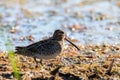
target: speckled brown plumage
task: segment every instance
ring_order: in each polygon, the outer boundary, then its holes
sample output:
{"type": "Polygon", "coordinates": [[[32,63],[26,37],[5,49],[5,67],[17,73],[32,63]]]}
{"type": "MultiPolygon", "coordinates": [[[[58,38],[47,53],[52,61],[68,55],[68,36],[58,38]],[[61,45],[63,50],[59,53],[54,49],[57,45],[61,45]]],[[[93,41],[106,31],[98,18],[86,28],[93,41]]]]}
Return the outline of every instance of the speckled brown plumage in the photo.
{"type": "Polygon", "coordinates": [[[25,47],[16,47],[16,52],[15,53],[27,56],[29,56],[42,59],[50,59],[55,57],[59,54],[60,54],[63,48],[64,41],[65,35],[65,33],[64,32],[60,30],[56,30],[53,35],[53,36],[48,39],[37,42],[32,44],[25,47]]]}
{"type": "Polygon", "coordinates": [[[79,50],[80,50],[78,47],[66,38],[65,37],[65,33],[61,30],[56,30],[53,35],[53,36],[45,40],[40,41],[24,47],[25,46],[21,47],[17,46],[16,48],[16,52],[15,53],[31,57],[33,57],[36,63],[39,63],[36,61],[36,57],[37,58],[41,59],[40,63],[42,64],[42,59],[49,59],[54,58],[62,52],[64,43],[64,40],[68,41],[70,43],[79,50]]]}

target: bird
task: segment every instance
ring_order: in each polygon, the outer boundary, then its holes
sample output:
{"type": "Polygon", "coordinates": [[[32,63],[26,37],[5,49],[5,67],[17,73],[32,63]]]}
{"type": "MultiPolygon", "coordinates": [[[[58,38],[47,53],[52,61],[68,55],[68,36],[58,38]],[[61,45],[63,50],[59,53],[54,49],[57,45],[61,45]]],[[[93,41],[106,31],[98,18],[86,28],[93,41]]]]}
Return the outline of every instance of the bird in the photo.
{"type": "MultiPolygon", "coordinates": [[[[54,33],[50,38],[36,42],[27,46],[16,46],[15,48],[16,52],[15,53],[26,56],[33,57],[36,63],[38,62],[36,60],[37,58],[42,60],[43,59],[52,59],[59,55],[63,50],[64,43],[65,39],[67,41],[74,46],[79,50],[79,48],[68,39],[66,37],[65,32],[59,29],[58,29],[54,31],[54,33]]],[[[42,65],[42,62],[41,63],[42,65]]]]}

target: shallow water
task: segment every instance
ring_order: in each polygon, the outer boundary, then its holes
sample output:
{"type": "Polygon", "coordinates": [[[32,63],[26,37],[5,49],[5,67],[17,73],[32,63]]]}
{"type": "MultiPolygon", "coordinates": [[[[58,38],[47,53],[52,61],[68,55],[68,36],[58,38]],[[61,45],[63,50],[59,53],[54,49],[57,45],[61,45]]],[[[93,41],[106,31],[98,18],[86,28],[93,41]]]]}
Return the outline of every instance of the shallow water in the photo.
{"type": "Polygon", "coordinates": [[[17,3],[19,2],[7,1],[1,0],[0,5],[0,50],[6,50],[7,42],[9,38],[10,40],[13,48],[16,46],[25,46],[34,42],[38,41],[47,37],[51,36],[55,29],[60,29],[64,30],[69,38],[78,40],[77,44],[85,45],[90,44],[100,44],[104,43],[111,44],[120,44],[120,17],[119,15],[120,11],[120,5],[116,5],[118,4],[118,0],[102,0],[104,1],[98,0],[99,1],[93,0],[74,0],[76,1],[59,0],[49,1],[51,0],[46,1],[40,0],[28,0],[30,1],[24,0],[27,1],[23,4],[17,3]]]}

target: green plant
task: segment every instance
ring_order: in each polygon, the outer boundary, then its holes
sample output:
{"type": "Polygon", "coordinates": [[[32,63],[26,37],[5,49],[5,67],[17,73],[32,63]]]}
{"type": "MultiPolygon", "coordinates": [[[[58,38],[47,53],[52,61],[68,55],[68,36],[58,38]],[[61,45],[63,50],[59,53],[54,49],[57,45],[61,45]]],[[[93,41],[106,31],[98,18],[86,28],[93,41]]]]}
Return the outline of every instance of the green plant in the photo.
{"type": "Polygon", "coordinates": [[[8,39],[6,45],[7,50],[8,52],[8,56],[10,61],[12,65],[13,72],[14,76],[17,80],[21,80],[19,73],[17,69],[16,60],[15,59],[14,52],[12,48],[12,45],[10,39],[8,39]]]}

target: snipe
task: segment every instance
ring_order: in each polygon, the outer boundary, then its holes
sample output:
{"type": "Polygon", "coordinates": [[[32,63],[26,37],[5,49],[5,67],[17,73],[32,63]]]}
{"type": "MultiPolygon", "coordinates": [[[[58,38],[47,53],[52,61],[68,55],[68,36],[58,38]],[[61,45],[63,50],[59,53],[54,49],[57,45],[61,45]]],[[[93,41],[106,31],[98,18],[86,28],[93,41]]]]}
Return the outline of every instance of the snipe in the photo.
{"type": "Polygon", "coordinates": [[[56,30],[53,35],[53,36],[45,40],[40,41],[27,46],[23,46],[21,47],[17,46],[16,48],[16,52],[15,53],[27,56],[33,57],[35,60],[36,62],[36,58],[43,59],[49,59],[54,58],[62,52],[64,43],[64,40],[67,40],[69,42],[78,49],[79,49],[79,48],[66,38],[65,37],[65,33],[61,30],[56,30]]]}

